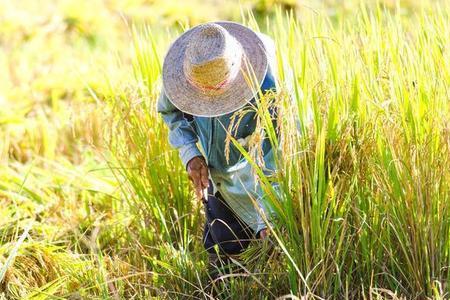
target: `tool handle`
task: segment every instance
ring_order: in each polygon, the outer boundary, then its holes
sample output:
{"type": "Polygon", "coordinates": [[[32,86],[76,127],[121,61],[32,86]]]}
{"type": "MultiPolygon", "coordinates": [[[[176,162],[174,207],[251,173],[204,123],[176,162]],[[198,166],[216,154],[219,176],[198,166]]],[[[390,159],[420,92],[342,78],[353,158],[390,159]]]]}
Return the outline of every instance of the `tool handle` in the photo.
{"type": "Polygon", "coordinates": [[[208,188],[204,188],[206,189],[203,189],[202,194],[202,200],[204,203],[208,202],[208,188]]]}

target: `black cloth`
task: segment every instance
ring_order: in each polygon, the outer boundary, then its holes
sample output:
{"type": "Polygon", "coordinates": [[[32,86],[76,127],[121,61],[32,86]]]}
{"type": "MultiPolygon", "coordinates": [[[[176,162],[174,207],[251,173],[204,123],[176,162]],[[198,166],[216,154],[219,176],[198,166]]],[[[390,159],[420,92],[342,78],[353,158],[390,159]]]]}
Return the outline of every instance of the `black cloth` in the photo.
{"type": "Polygon", "coordinates": [[[238,254],[247,248],[251,240],[256,238],[255,232],[234,213],[223,198],[218,191],[214,196],[213,193],[212,184],[210,183],[208,191],[208,199],[204,203],[206,219],[206,223],[204,228],[203,243],[206,250],[210,253],[215,253],[214,245],[218,245],[219,249],[219,254],[228,255],[238,254]]]}

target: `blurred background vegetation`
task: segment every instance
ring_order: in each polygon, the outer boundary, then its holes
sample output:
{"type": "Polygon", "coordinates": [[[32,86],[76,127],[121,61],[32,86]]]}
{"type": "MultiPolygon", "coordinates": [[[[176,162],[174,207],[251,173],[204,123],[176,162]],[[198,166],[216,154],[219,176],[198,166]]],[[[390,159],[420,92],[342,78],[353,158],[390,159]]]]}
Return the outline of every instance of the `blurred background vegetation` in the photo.
{"type": "MultiPolygon", "coordinates": [[[[240,21],[242,15],[251,10],[262,24],[266,17],[272,17],[276,7],[292,10],[301,18],[303,14],[316,10],[335,18],[346,18],[360,5],[360,1],[340,1],[336,0],[316,1],[269,0],[259,1],[146,1],[142,0],[80,1],[65,0],[45,1],[22,0],[12,1],[2,0],[0,4],[0,93],[2,136],[0,147],[0,159],[5,162],[9,157],[22,162],[28,161],[34,153],[52,159],[61,155],[77,162],[81,159],[79,155],[86,145],[100,146],[103,140],[101,116],[101,109],[92,93],[103,94],[112,86],[131,84],[125,79],[130,73],[133,46],[130,29],[131,23],[137,26],[145,24],[158,28],[153,33],[168,39],[167,32],[208,21],[220,19],[240,21]]],[[[391,10],[400,9],[406,14],[428,7],[428,1],[403,0],[382,0],[383,4],[391,10]]]]}
{"type": "MultiPolygon", "coordinates": [[[[80,161],[80,151],[84,152],[86,145],[101,146],[104,127],[101,120],[102,108],[93,95],[101,96],[109,91],[111,87],[129,85],[131,81],[123,80],[131,74],[133,50],[131,24],[138,26],[146,24],[157,29],[152,32],[167,42],[159,45],[163,54],[168,40],[168,33],[204,22],[218,19],[239,21],[248,11],[253,12],[260,23],[273,16],[277,7],[294,11],[301,20],[302,14],[317,10],[334,18],[345,18],[361,5],[361,1],[339,1],[335,0],[317,1],[268,0],[260,1],[181,1],[107,0],[77,1],[67,0],[45,1],[19,0],[15,1],[2,0],[0,4],[0,93],[2,136],[0,147],[0,160],[5,161],[12,158],[22,162],[29,161],[34,153],[47,158],[65,157],[76,162],[80,161]]],[[[407,15],[416,10],[429,7],[429,2],[409,0],[382,0],[382,4],[393,10],[399,9],[407,15]]]]}

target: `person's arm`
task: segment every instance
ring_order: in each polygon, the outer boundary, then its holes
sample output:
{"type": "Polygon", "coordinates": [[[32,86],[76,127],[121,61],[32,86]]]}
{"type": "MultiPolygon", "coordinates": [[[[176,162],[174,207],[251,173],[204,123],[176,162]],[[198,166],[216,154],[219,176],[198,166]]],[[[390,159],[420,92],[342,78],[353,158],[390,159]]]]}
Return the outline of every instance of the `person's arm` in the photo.
{"type": "Polygon", "coordinates": [[[198,137],[194,129],[185,118],[183,113],[173,105],[167,97],[163,89],[162,90],[157,105],[157,110],[161,115],[164,121],[169,128],[169,142],[172,147],[178,150],[181,160],[187,171],[190,178],[194,185],[196,194],[199,199],[202,199],[202,190],[208,187],[208,169],[204,158],[197,146],[198,137]]]}

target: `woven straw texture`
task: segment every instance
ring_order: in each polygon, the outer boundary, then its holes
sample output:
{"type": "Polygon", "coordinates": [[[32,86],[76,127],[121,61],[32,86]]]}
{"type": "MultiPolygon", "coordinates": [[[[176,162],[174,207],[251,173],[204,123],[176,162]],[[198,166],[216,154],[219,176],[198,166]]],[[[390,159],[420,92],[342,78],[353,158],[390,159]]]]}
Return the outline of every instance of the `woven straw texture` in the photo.
{"type": "Polygon", "coordinates": [[[268,66],[266,51],[264,44],[255,32],[240,24],[232,22],[213,22],[221,26],[231,37],[231,39],[220,39],[213,45],[203,44],[203,40],[198,38],[198,31],[204,29],[204,24],[194,27],[184,33],[173,42],[166,55],[163,66],[163,87],[168,98],[179,110],[197,116],[211,117],[223,115],[239,109],[252,99],[264,79],[268,66]],[[209,63],[197,64],[196,48],[201,49],[203,54],[210,52],[210,56],[214,59],[209,63]],[[237,71],[229,67],[237,64],[237,60],[241,60],[237,71]],[[227,50],[220,44],[222,40],[227,40],[227,50]],[[222,83],[227,85],[223,88],[218,89],[206,87],[220,87],[222,83]],[[230,78],[227,82],[221,82],[226,79],[227,74],[230,78]]]}

